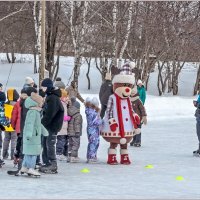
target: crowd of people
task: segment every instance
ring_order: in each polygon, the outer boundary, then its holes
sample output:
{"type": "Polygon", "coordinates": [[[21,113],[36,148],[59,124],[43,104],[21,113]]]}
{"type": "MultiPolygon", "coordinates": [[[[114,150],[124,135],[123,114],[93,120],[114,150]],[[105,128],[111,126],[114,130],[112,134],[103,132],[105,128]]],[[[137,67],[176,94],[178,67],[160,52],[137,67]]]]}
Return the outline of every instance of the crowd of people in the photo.
{"type": "MultiPolygon", "coordinates": [[[[99,96],[101,106],[100,110],[99,100],[95,97],[94,98],[88,97],[84,100],[77,89],[76,82],[72,81],[70,86],[66,87],[61,78],[57,78],[54,84],[51,79],[47,78],[42,81],[40,89],[38,89],[34,80],[30,77],[26,77],[24,85],[19,95],[16,89],[10,87],[7,91],[7,96],[3,90],[3,86],[0,82],[0,166],[4,165],[6,159],[10,158],[17,166],[17,170],[9,172],[12,175],[27,174],[40,177],[40,173],[57,173],[57,161],[64,161],[73,163],[80,161],[78,154],[82,132],[87,132],[88,142],[87,153],[86,158],[88,163],[98,163],[97,152],[99,145],[99,135],[100,129],[106,110],[109,97],[113,92],[113,88],[111,80],[111,76],[108,72],[100,89],[99,96]],[[80,105],[79,100],[85,108],[85,117],[80,114],[80,105]],[[82,130],[83,122],[84,118],[87,122],[87,130],[82,130]],[[9,145],[11,142],[11,149],[9,153],[9,145]],[[4,137],[1,136],[4,131],[4,137]]],[[[147,122],[146,113],[144,105],[146,97],[145,87],[140,79],[132,90],[131,97],[132,106],[135,112],[140,116],[141,122],[140,127],[147,122]]],[[[130,145],[137,147],[141,147],[141,133],[134,137],[130,145]]]]}

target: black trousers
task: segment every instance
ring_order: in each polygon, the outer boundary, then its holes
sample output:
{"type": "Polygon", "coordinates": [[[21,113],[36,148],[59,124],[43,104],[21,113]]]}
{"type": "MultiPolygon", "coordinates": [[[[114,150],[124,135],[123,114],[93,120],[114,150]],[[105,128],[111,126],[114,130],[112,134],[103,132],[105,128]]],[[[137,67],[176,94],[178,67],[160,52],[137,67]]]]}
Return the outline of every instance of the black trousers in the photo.
{"type": "Polygon", "coordinates": [[[49,131],[49,136],[46,137],[46,136],[42,138],[42,145],[43,149],[42,154],[42,159],[44,164],[49,165],[53,162],[56,162],[56,147],[55,149],[56,141],[56,134],[58,133],[52,132],[49,131]]]}
{"type": "Polygon", "coordinates": [[[62,154],[66,156],[68,155],[68,135],[58,135],[57,137],[56,150],[56,154],[58,155],[62,155],[62,154]]]}
{"type": "Polygon", "coordinates": [[[105,105],[101,104],[101,111],[100,116],[102,120],[105,115],[105,112],[107,108],[107,105],[105,105]]]}

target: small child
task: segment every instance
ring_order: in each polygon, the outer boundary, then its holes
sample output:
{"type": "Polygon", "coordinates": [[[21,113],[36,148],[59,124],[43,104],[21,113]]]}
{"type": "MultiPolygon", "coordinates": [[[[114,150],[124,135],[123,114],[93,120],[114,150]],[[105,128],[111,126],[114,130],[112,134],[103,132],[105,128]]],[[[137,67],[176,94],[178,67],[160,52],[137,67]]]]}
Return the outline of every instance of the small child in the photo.
{"type": "MultiPolygon", "coordinates": [[[[3,159],[7,159],[9,155],[9,153],[8,153],[10,142],[11,144],[11,150],[10,157],[12,161],[14,158],[14,152],[16,147],[17,139],[17,134],[13,128],[12,126],[8,127],[5,127],[5,135],[3,143],[3,159]]],[[[11,88],[7,90],[7,99],[8,101],[4,104],[5,110],[5,116],[9,118],[9,120],[11,120],[12,112],[14,106],[18,100],[19,99],[19,95],[16,89],[11,88]]]]}
{"type": "MultiPolygon", "coordinates": [[[[146,125],[147,123],[147,116],[145,108],[142,102],[139,97],[139,95],[137,91],[137,87],[134,87],[131,92],[131,96],[130,99],[131,97],[132,106],[133,110],[139,115],[140,119],[140,126],[139,124],[138,128],[141,128],[143,123],[146,125]]],[[[132,142],[129,144],[132,146],[134,145],[136,147],[140,147],[141,145],[141,131],[140,134],[135,135],[133,138],[132,142]]]]}
{"type": "Polygon", "coordinates": [[[87,120],[87,131],[88,139],[87,158],[87,162],[90,163],[96,163],[97,161],[97,152],[99,145],[99,128],[102,123],[102,121],[100,115],[99,102],[97,98],[95,97],[92,99],[90,99],[89,96],[86,100],[86,107],[85,111],[87,120]]]}
{"type": "Polygon", "coordinates": [[[61,102],[64,108],[64,116],[62,128],[58,134],[57,135],[56,151],[57,159],[61,161],[67,161],[68,149],[68,136],[67,134],[68,122],[71,118],[71,117],[67,115],[67,107],[69,99],[68,96],[67,92],[63,89],[61,89],[62,95],[60,99],[61,99],[61,102]]]}
{"type": "Polygon", "coordinates": [[[71,118],[68,124],[68,135],[69,139],[68,154],[68,162],[79,162],[78,153],[78,152],[80,145],[80,137],[82,134],[82,117],[80,113],[80,103],[75,99],[77,98],[73,97],[71,98],[71,102],[68,108],[68,116],[72,117],[71,118]]]}
{"type": "Polygon", "coordinates": [[[0,168],[4,163],[4,162],[1,158],[2,142],[3,144],[2,137],[2,131],[6,131],[5,130],[4,126],[9,126],[10,124],[9,120],[5,116],[4,104],[6,100],[6,96],[4,92],[2,92],[2,85],[0,82],[0,168]]]}
{"type": "Polygon", "coordinates": [[[24,157],[21,170],[20,171],[21,174],[26,173],[30,175],[36,176],[40,176],[40,173],[33,168],[35,168],[37,156],[40,155],[41,151],[41,135],[48,136],[48,132],[45,128],[41,123],[41,118],[40,113],[42,109],[43,102],[43,98],[37,94],[35,93],[31,93],[31,97],[28,97],[25,101],[25,106],[28,110],[26,117],[25,124],[23,131],[23,151],[24,157]]]}

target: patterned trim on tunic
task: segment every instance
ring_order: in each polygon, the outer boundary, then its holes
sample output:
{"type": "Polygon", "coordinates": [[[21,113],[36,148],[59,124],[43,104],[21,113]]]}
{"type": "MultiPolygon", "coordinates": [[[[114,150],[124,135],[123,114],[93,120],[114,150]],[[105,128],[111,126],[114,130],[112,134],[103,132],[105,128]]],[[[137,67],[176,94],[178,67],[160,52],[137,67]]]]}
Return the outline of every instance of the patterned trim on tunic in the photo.
{"type": "MultiPolygon", "coordinates": [[[[120,133],[110,132],[101,132],[100,135],[104,137],[116,137],[119,138],[117,137],[121,138],[121,137],[120,133]]],[[[132,137],[134,134],[134,132],[125,132],[124,135],[124,137],[132,137]]]]}

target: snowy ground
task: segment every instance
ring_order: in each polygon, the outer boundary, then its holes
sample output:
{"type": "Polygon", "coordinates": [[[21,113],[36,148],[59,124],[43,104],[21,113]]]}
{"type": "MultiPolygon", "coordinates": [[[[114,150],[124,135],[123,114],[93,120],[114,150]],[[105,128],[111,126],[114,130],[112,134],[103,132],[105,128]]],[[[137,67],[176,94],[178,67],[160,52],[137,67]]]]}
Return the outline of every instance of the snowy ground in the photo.
{"type": "MultiPolygon", "coordinates": [[[[101,143],[98,153],[98,157],[101,163],[93,165],[85,163],[86,159],[87,139],[86,132],[83,131],[80,150],[81,163],[77,164],[59,163],[59,173],[55,175],[44,175],[40,178],[36,179],[28,177],[16,177],[8,176],[5,171],[14,169],[11,160],[6,160],[6,164],[0,171],[0,198],[34,199],[43,198],[76,199],[80,198],[84,199],[89,198],[102,198],[119,199],[160,198],[164,199],[169,198],[183,198],[198,199],[200,195],[199,185],[200,175],[199,171],[200,159],[192,156],[192,151],[195,150],[198,144],[195,129],[194,108],[192,103],[193,97],[186,97],[191,95],[193,84],[195,78],[196,68],[190,70],[186,69],[181,76],[181,93],[182,97],[160,97],[149,95],[155,93],[156,81],[156,74],[151,74],[149,92],[147,98],[146,107],[148,115],[148,125],[142,129],[142,147],[138,148],[130,147],[129,150],[132,163],[130,166],[110,166],[106,164],[108,144],[101,137],[101,143]],[[91,173],[82,173],[81,170],[87,167],[91,173]],[[185,180],[181,181],[175,180],[177,176],[183,176],[185,180]],[[153,165],[154,169],[146,169],[145,165],[153,165]]],[[[37,75],[32,74],[32,63],[14,64],[7,87],[14,87],[20,90],[23,84],[25,76],[33,76],[37,81],[37,75]]],[[[87,82],[85,75],[87,67],[81,68],[80,84],[80,89],[85,99],[88,95],[94,96],[98,94],[100,83],[100,77],[97,71],[93,67],[91,73],[92,89],[89,93],[86,88],[87,82]]],[[[62,67],[58,75],[63,78],[66,84],[71,74],[73,64],[71,58],[61,60],[62,67]]],[[[5,86],[11,65],[7,64],[0,64],[0,80],[5,86]]],[[[86,124],[84,119],[83,130],[86,130],[86,124]]],[[[84,110],[82,106],[82,114],[84,117],[84,110]]]]}
{"type": "MultiPolygon", "coordinates": [[[[0,198],[54,198],[113,198],[111,199],[131,198],[199,198],[200,194],[199,185],[200,176],[199,171],[200,159],[192,156],[192,152],[197,146],[197,139],[195,133],[195,121],[193,116],[194,110],[192,106],[192,98],[166,97],[161,98],[149,96],[146,106],[149,114],[149,121],[148,126],[144,127],[142,133],[142,147],[138,148],[130,147],[129,149],[132,165],[128,166],[110,166],[106,164],[108,144],[101,137],[101,144],[98,153],[98,157],[101,163],[93,165],[85,163],[85,159],[87,144],[87,139],[86,132],[84,132],[81,141],[80,155],[82,162],[78,164],[59,163],[59,173],[55,175],[43,175],[40,179],[36,179],[28,177],[14,177],[6,175],[6,171],[13,169],[12,161],[6,161],[6,165],[0,170],[0,198]],[[85,174],[80,172],[84,168],[88,168],[91,172],[85,174]],[[183,176],[185,180],[180,182],[176,180],[176,176],[183,176]],[[146,169],[145,166],[150,164],[153,165],[154,169],[146,169]]],[[[84,117],[84,111],[82,108],[82,113],[84,117]]],[[[83,129],[85,131],[85,122],[83,129]]]]}

